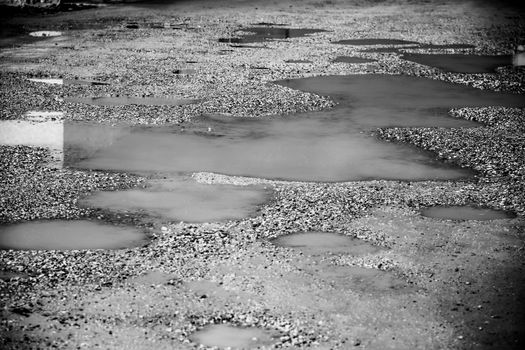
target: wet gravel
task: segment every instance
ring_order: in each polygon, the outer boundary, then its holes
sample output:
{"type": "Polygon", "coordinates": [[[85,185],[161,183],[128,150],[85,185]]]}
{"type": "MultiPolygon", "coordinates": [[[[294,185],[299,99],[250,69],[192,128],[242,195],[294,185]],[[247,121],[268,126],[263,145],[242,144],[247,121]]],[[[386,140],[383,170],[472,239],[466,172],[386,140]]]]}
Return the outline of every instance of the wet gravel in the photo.
{"type": "MultiPolygon", "coordinates": [[[[40,148],[0,146],[0,224],[40,219],[73,219],[87,217],[139,226],[148,232],[151,242],[144,247],[116,250],[59,251],[0,251],[0,297],[1,311],[0,344],[5,349],[38,348],[174,348],[197,348],[190,340],[191,333],[209,324],[226,323],[239,326],[254,326],[277,332],[274,347],[347,348],[365,346],[369,348],[517,348],[524,337],[511,325],[521,325],[520,302],[511,295],[520,295],[523,277],[525,196],[524,109],[489,107],[452,109],[451,115],[485,124],[477,128],[394,128],[375,130],[375,135],[385,141],[409,143],[435,153],[438,158],[477,170],[477,176],[467,181],[422,182],[372,181],[341,183],[285,182],[202,173],[193,176],[203,183],[265,184],[273,189],[273,197],[254,217],[222,223],[192,224],[180,222],[162,222],[76,206],[77,199],[93,191],[125,189],[143,185],[145,178],[131,174],[49,168],[50,152],[40,148]],[[267,240],[285,234],[306,231],[324,231],[342,233],[387,248],[388,252],[364,257],[328,256],[320,260],[336,265],[368,267],[390,272],[419,292],[404,295],[370,296],[339,289],[309,270],[321,262],[289,249],[273,247],[267,240]],[[429,206],[466,204],[516,212],[517,218],[491,223],[433,221],[419,217],[419,209],[429,206]],[[193,292],[185,286],[196,279],[213,282],[218,292],[193,292]],[[167,277],[149,284],[138,282],[137,277],[155,271],[167,277]],[[377,329],[370,335],[365,326],[377,329]]],[[[52,29],[70,29],[64,42],[42,41],[35,45],[47,54],[36,58],[15,56],[25,48],[2,51],[0,77],[0,119],[22,119],[28,110],[65,111],[65,119],[117,123],[146,124],[185,123],[203,113],[253,117],[326,109],[334,105],[330,98],[296,91],[271,84],[275,80],[319,75],[363,73],[410,74],[487,89],[525,93],[523,68],[501,67],[493,74],[453,74],[404,61],[397,54],[369,53],[360,48],[330,43],[354,37],[392,37],[421,42],[475,44],[478,54],[510,54],[523,27],[523,18],[497,14],[492,27],[483,21],[494,14],[463,6],[453,15],[446,6],[380,7],[373,11],[358,8],[351,14],[338,8],[340,1],[309,4],[323,15],[320,19],[309,15],[311,8],[282,12],[265,9],[258,19],[330,30],[307,38],[261,43],[265,49],[232,48],[215,40],[233,34],[240,26],[252,23],[259,9],[244,14],[217,8],[214,14],[195,7],[176,15],[152,14],[154,22],[184,23],[179,29],[125,28],[124,23],[144,20],[135,12],[107,11],[96,24],[88,25],[76,17],[58,14],[52,29]],[[149,107],[141,106],[104,107],[65,103],[64,97],[115,96],[191,97],[203,101],[194,105],[149,107]],[[110,82],[107,86],[57,86],[28,82],[30,77],[88,78],[110,82]],[[379,60],[373,63],[353,65],[329,62],[338,56],[353,56],[379,60]],[[393,35],[385,22],[394,24],[408,13],[412,23],[393,35]],[[285,60],[307,59],[314,63],[288,64],[285,60]]],[[[33,30],[45,28],[45,22],[27,28],[33,30]]],[[[432,51],[454,53],[466,50],[449,49],[432,51]]]]}

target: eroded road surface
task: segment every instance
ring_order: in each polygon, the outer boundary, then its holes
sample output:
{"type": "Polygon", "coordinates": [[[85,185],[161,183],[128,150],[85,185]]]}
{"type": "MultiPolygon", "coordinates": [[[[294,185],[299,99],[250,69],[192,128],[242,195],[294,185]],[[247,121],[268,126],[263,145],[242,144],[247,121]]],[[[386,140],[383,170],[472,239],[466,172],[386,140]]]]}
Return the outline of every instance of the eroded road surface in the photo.
{"type": "Polygon", "coordinates": [[[509,2],[498,4],[481,1],[269,1],[118,1],[64,2],[57,9],[3,9],[0,42],[0,344],[3,349],[277,349],[522,349],[525,342],[524,266],[525,162],[525,70],[512,59],[524,38],[525,15],[509,2]]]}

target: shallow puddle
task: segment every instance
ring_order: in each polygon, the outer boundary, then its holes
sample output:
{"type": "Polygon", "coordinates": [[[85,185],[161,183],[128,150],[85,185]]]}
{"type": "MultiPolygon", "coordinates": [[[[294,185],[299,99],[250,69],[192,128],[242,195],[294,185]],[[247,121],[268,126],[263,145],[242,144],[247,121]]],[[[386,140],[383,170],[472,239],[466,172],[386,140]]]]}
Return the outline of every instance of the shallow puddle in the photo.
{"type": "Polygon", "coordinates": [[[237,327],[224,324],[218,324],[214,325],[211,325],[194,333],[190,338],[194,342],[209,347],[229,348],[238,349],[254,349],[266,345],[270,345],[275,341],[271,333],[262,329],[252,327],[250,328],[237,327]]]}
{"type": "Polygon", "coordinates": [[[101,106],[110,106],[133,105],[145,105],[149,106],[172,105],[176,106],[196,103],[200,101],[196,99],[176,98],[165,98],[143,97],[71,97],[69,98],[65,98],[65,102],[78,103],[101,106]]]}
{"type": "Polygon", "coordinates": [[[405,291],[410,289],[406,283],[390,272],[358,266],[347,266],[321,265],[317,271],[318,275],[326,281],[331,283],[335,286],[342,289],[349,289],[356,292],[370,294],[400,291],[405,291]]]}
{"type": "Polygon", "coordinates": [[[483,55],[473,55],[451,54],[432,54],[406,53],[400,58],[424,65],[437,68],[447,72],[464,73],[490,73],[494,72],[496,68],[501,66],[512,65],[512,55],[506,55],[493,56],[483,55]]]}
{"type": "Polygon", "coordinates": [[[297,64],[304,63],[313,63],[312,61],[308,60],[301,60],[297,59],[299,60],[286,60],[285,63],[297,64]]]}
{"type": "Polygon", "coordinates": [[[108,85],[110,84],[105,82],[99,81],[90,80],[74,79],[63,79],[43,78],[29,78],[28,80],[33,82],[49,84],[58,85],[108,85]]]}
{"type": "Polygon", "coordinates": [[[269,199],[270,193],[261,187],[222,185],[211,185],[198,183],[192,179],[174,178],[175,179],[151,181],[148,188],[119,191],[111,191],[95,193],[79,201],[79,205],[120,211],[145,213],[152,216],[159,216],[166,219],[188,222],[213,222],[238,219],[246,217],[255,213],[259,207],[269,199]]]}
{"type": "Polygon", "coordinates": [[[418,44],[418,42],[403,40],[399,39],[375,38],[362,38],[358,39],[349,39],[332,42],[332,43],[337,44],[350,45],[357,46],[380,45],[407,45],[418,44]]]}
{"type": "Polygon", "coordinates": [[[515,217],[508,212],[485,208],[480,208],[469,206],[434,206],[421,210],[421,215],[432,218],[454,220],[478,220],[482,221],[489,220],[506,219],[515,217]]]}
{"type": "Polygon", "coordinates": [[[358,256],[376,253],[385,249],[355,238],[340,234],[324,232],[303,232],[281,236],[272,240],[272,243],[278,246],[287,247],[297,249],[304,253],[309,255],[332,254],[347,254],[353,256],[358,256]]]}
{"type": "Polygon", "coordinates": [[[375,62],[378,60],[349,56],[338,56],[333,60],[331,61],[335,63],[339,62],[344,63],[355,64],[368,63],[375,62]]]}
{"type": "Polygon", "coordinates": [[[94,154],[91,158],[71,164],[76,168],[99,169],[134,172],[153,172],[187,173],[205,171],[225,174],[288,180],[319,181],[333,181],[383,179],[411,180],[464,178],[470,176],[471,172],[446,166],[434,160],[426,153],[405,145],[381,142],[357,130],[345,121],[316,118],[281,119],[220,124],[208,121],[194,132],[189,129],[181,132],[179,128],[147,128],[137,129],[116,141],[110,146],[94,154]],[[206,131],[201,131],[204,125],[206,131]]]}
{"type": "Polygon", "coordinates": [[[275,83],[291,88],[331,97],[340,104],[332,111],[319,114],[325,118],[333,118],[340,114],[362,128],[369,127],[451,127],[474,126],[479,124],[464,120],[448,117],[449,108],[495,106],[518,107],[525,106],[525,100],[522,95],[482,90],[471,87],[413,76],[376,74],[369,75],[326,76],[280,81],[275,83]]]}
{"type": "Polygon", "coordinates": [[[376,269],[354,266],[346,266],[332,265],[328,263],[319,263],[314,269],[315,275],[338,288],[351,290],[360,293],[372,294],[379,293],[397,292],[406,291],[410,289],[406,282],[396,277],[393,273],[376,269]]]}
{"type": "Polygon", "coordinates": [[[115,249],[139,246],[144,245],[147,240],[144,233],[134,228],[104,224],[92,221],[84,220],[69,221],[65,220],[51,220],[47,221],[39,221],[0,226],[0,249],[31,250],[65,250],[88,249],[115,249]]]}
{"type": "Polygon", "coordinates": [[[290,28],[260,27],[249,27],[238,30],[236,33],[239,37],[227,38],[221,38],[217,40],[220,42],[243,44],[262,42],[270,40],[278,40],[302,37],[316,33],[322,32],[326,32],[326,30],[319,29],[297,28],[299,29],[290,28]]]}

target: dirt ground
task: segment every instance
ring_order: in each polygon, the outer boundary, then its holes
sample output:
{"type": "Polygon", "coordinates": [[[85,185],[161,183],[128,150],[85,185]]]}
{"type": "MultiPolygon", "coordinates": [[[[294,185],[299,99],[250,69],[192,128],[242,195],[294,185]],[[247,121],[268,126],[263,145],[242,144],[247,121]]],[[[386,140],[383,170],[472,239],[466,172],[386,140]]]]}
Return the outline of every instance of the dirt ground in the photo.
{"type": "MultiPolygon", "coordinates": [[[[202,349],[193,332],[219,323],[264,329],[272,341],[255,341],[247,348],[372,349],[522,349],[525,345],[525,220],[525,113],[524,109],[495,107],[453,109],[450,115],[484,123],[478,128],[396,128],[371,131],[385,141],[408,143],[433,152],[437,158],[476,170],[475,178],[459,181],[365,181],[338,183],[301,183],[198,173],[192,176],[202,183],[262,184],[273,191],[272,199],[251,218],[219,223],[193,224],[161,221],[76,206],[77,200],[94,191],[124,189],[142,185],[147,180],[144,175],[47,168],[48,150],[39,148],[0,146],[0,222],[5,225],[29,220],[91,218],[131,224],[146,230],[151,240],[147,246],[117,250],[36,251],[0,250],[0,342],[2,349],[202,349]],[[312,255],[273,245],[270,239],[303,230],[342,233],[384,248],[365,255],[330,254],[312,255]],[[489,221],[433,219],[419,215],[421,208],[436,205],[462,205],[466,204],[513,212],[513,217],[489,221]],[[361,273],[360,267],[369,268],[372,274],[361,273]]],[[[335,102],[330,98],[270,84],[276,80],[325,75],[380,73],[414,75],[487,89],[523,94],[525,87],[523,67],[504,66],[493,73],[471,74],[449,73],[400,59],[399,54],[366,52],[357,46],[337,45],[332,41],[356,38],[390,38],[437,44],[475,44],[475,54],[510,54],[525,41],[525,14],[512,2],[466,1],[363,1],[324,0],[246,1],[93,2],[100,6],[79,6],[45,13],[34,10],[3,12],[0,42],[0,120],[25,119],[27,110],[62,111],[65,119],[110,123],[185,125],[204,113],[258,118],[331,108],[335,102]],[[310,36],[252,44],[257,48],[242,48],[216,40],[239,36],[238,30],[259,22],[327,30],[310,36]],[[202,102],[180,106],[135,106],[107,107],[67,103],[66,97],[117,96],[188,97],[202,102]],[[105,80],[109,85],[47,85],[27,81],[27,77],[105,80]],[[334,57],[347,55],[378,60],[367,64],[332,63],[334,57]],[[36,41],[26,34],[39,30],[61,31],[63,35],[36,41]],[[312,63],[290,64],[285,60],[308,60],[312,63]]]]}

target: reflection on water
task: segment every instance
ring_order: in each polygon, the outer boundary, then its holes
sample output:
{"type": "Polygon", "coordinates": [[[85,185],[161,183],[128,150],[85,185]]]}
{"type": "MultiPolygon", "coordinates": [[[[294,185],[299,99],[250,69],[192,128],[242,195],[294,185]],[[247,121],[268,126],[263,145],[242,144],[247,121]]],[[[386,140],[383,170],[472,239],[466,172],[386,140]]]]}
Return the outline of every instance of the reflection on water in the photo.
{"type": "Polygon", "coordinates": [[[0,249],[35,250],[64,250],[87,249],[116,249],[130,247],[141,246],[146,243],[146,236],[138,230],[133,228],[110,225],[84,220],[69,221],[63,220],[51,220],[47,221],[39,221],[16,224],[4,226],[0,226],[0,249]]]}
{"type": "Polygon", "coordinates": [[[447,72],[466,73],[492,73],[498,67],[512,64],[512,55],[499,55],[495,56],[485,55],[473,55],[451,54],[432,54],[406,53],[400,58],[424,65],[438,68],[447,72]]]}
{"type": "Polygon", "coordinates": [[[358,256],[376,253],[384,249],[361,240],[340,234],[324,232],[302,232],[281,236],[272,240],[272,243],[278,246],[287,247],[297,249],[306,254],[312,255],[327,254],[347,254],[353,256],[358,256]]]}
{"type": "Polygon", "coordinates": [[[81,205],[123,211],[141,212],[151,215],[178,221],[193,222],[213,222],[244,218],[256,212],[257,208],[269,199],[269,192],[259,187],[236,186],[230,185],[214,185],[200,184],[191,179],[174,178],[167,180],[150,181],[148,188],[122,191],[98,192],[78,202],[81,205]]]}
{"type": "Polygon", "coordinates": [[[224,324],[217,324],[209,326],[202,330],[196,332],[190,337],[193,342],[209,347],[241,349],[253,349],[273,343],[273,338],[270,332],[255,327],[247,328],[236,327],[224,324]]]}
{"type": "Polygon", "coordinates": [[[469,206],[433,206],[422,210],[421,213],[424,216],[433,218],[453,220],[486,220],[505,219],[513,217],[510,213],[503,211],[485,208],[480,208],[469,206]]]}

